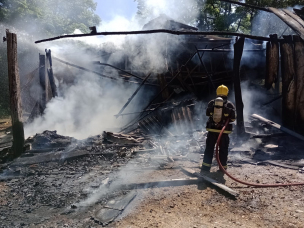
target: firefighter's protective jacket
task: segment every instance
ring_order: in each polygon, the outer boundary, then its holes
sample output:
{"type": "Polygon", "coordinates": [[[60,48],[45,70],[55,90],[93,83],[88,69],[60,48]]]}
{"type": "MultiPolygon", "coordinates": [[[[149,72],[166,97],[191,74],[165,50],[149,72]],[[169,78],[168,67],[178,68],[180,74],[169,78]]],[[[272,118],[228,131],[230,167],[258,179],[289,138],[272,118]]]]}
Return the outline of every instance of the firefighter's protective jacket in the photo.
{"type": "Polygon", "coordinates": [[[225,98],[222,97],[224,101],[222,113],[222,119],[218,124],[213,121],[213,115],[215,100],[211,100],[208,104],[207,110],[206,111],[206,115],[209,116],[209,119],[207,123],[206,130],[210,132],[214,132],[219,133],[225,124],[225,123],[228,118],[230,122],[226,128],[224,132],[224,133],[229,134],[232,132],[232,126],[231,122],[234,122],[236,118],[235,107],[233,103],[227,100],[227,98],[223,97],[225,98]]]}

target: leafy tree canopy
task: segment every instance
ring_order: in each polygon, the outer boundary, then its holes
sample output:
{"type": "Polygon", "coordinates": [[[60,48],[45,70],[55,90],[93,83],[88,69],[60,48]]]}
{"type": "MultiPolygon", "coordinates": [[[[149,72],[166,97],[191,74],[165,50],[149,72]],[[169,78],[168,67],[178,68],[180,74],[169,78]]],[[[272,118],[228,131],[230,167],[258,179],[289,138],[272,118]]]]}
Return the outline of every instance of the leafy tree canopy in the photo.
{"type": "MultiPolygon", "coordinates": [[[[195,0],[196,4],[189,10],[196,10],[199,12],[195,21],[192,21],[191,24],[195,24],[200,30],[207,31],[237,31],[245,33],[251,33],[252,25],[253,20],[259,11],[254,9],[216,0],[195,0]]],[[[303,0],[246,0],[246,3],[257,6],[266,7],[284,8],[291,7],[297,5],[303,4],[303,0]]],[[[137,15],[141,18],[147,17],[149,15],[149,11],[146,6],[144,0],[134,0],[138,2],[138,10],[137,15]]],[[[181,5],[180,8],[184,9],[185,5],[181,5]]]]}
{"type": "Polygon", "coordinates": [[[83,32],[87,32],[89,31],[88,27],[100,24],[100,18],[95,13],[97,4],[92,0],[39,0],[0,0],[0,22],[8,24],[20,29],[26,30],[28,33],[32,33],[44,35],[56,35],[66,33],[72,33],[75,29],[79,29],[83,32]]]}

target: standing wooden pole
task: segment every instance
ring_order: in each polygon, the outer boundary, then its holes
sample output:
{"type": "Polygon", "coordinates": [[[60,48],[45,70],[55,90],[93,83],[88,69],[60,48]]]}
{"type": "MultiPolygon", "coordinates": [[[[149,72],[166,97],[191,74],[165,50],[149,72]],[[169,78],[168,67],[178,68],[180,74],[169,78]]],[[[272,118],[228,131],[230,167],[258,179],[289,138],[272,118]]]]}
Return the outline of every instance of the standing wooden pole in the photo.
{"type": "Polygon", "coordinates": [[[296,80],[296,102],[295,119],[296,123],[295,126],[295,130],[299,133],[304,134],[304,60],[303,62],[304,56],[304,41],[298,36],[293,36],[294,44],[294,53],[296,80]]]}
{"type": "Polygon", "coordinates": [[[295,108],[296,102],[295,104],[296,92],[295,76],[294,51],[294,47],[292,41],[292,36],[284,36],[284,41],[280,43],[281,60],[282,82],[282,122],[284,126],[294,131],[295,121],[295,108]]]}
{"type": "Polygon", "coordinates": [[[243,52],[244,45],[245,39],[246,38],[242,37],[238,39],[234,45],[234,61],[233,65],[234,75],[233,82],[234,80],[234,87],[235,97],[237,116],[237,135],[240,136],[244,135],[245,131],[244,121],[243,112],[244,105],[242,99],[241,83],[240,78],[240,65],[243,52]]]}
{"type": "Polygon", "coordinates": [[[267,90],[271,88],[274,82],[278,79],[279,69],[279,47],[276,34],[272,35],[270,35],[270,38],[273,40],[266,43],[266,71],[265,86],[267,90]]]}
{"type": "Polygon", "coordinates": [[[46,68],[45,64],[46,62],[45,55],[43,55],[39,54],[39,74],[41,90],[40,105],[40,114],[43,114],[44,110],[45,110],[47,101],[46,84],[46,68]]]}
{"type": "Polygon", "coordinates": [[[13,145],[12,149],[13,149],[12,157],[18,157],[23,151],[24,141],[24,131],[22,119],[21,95],[20,92],[20,81],[18,65],[17,52],[17,38],[16,34],[8,32],[10,31],[6,29],[7,47],[8,69],[9,85],[10,101],[10,105],[12,124],[13,141],[13,145]]]}
{"type": "Polygon", "coordinates": [[[44,50],[46,51],[46,55],[47,59],[46,63],[49,67],[49,69],[47,69],[49,80],[51,88],[52,93],[52,97],[54,97],[58,96],[57,92],[57,88],[55,82],[54,76],[53,74],[52,63],[51,50],[44,50]]]}

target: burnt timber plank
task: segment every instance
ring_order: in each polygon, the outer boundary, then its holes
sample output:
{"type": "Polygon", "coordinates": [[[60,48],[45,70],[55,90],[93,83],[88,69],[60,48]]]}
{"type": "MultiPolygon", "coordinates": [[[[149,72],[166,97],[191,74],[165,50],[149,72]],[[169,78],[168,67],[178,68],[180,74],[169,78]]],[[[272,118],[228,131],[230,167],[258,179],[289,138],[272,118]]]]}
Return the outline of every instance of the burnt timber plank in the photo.
{"type": "Polygon", "coordinates": [[[304,136],[301,135],[291,130],[276,123],[263,117],[256,114],[254,114],[250,116],[261,121],[269,125],[282,131],[299,139],[304,141],[304,136]]]}
{"type": "Polygon", "coordinates": [[[182,170],[191,175],[193,175],[199,178],[201,178],[207,182],[223,190],[233,196],[237,197],[239,194],[239,193],[228,187],[223,184],[222,184],[211,178],[206,176],[204,176],[200,174],[189,168],[187,168],[181,167],[182,170]]]}
{"type": "Polygon", "coordinates": [[[274,82],[278,79],[279,69],[279,45],[277,41],[277,36],[275,33],[275,35],[271,35],[269,36],[274,40],[267,42],[266,47],[266,71],[265,86],[268,91],[272,86],[274,82]]]}
{"type": "Polygon", "coordinates": [[[234,74],[233,78],[235,97],[236,106],[237,118],[237,135],[239,136],[243,136],[245,132],[244,118],[243,113],[244,106],[242,98],[241,84],[240,75],[240,67],[243,51],[245,39],[246,38],[242,37],[238,39],[234,45],[234,61],[233,66],[234,74]]]}
{"type": "Polygon", "coordinates": [[[298,36],[293,36],[294,46],[294,55],[295,71],[296,77],[295,75],[296,92],[296,96],[295,105],[296,103],[295,112],[295,131],[301,134],[304,134],[304,60],[303,62],[304,56],[304,41],[298,36]]]}
{"type": "Polygon", "coordinates": [[[23,151],[23,147],[25,139],[24,138],[24,131],[22,119],[22,108],[21,103],[20,84],[20,80],[18,64],[17,45],[17,35],[6,30],[7,46],[8,71],[9,84],[10,106],[11,116],[12,122],[13,144],[12,157],[18,157],[23,151]]]}
{"type": "MultiPolygon", "coordinates": [[[[245,37],[251,39],[259,40],[264,41],[268,41],[271,39],[267,37],[257,36],[234,32],[213,31],[204,32],[182,31],[171,30],[165,29],[157,29],[155,30],[149,30],[129,31],[108,32],[99,32],[95,34],[90,34],[92,33],[86,34],[68,35],[64,35],[46,39],[35,41],[35,43],[39,43],[56,40],[66,38],[80,37],[97,36],[104,35],[102,36],[111,35],[130,35],[147,34],[164,33],[176,35],[192,35],[196,36],[207,35],[212,35],[217,36],[215,35],[230,36],[245,37]]],[[[224,39],[226,38],[221,38],[224,39]]]]}
{"type": "Polygon", "coordinates": [[[284,36],[284,41],[280,42],[281,61],[282,81],[282,119],[283,125],[292,130],[294,130],[295,122],[294,124],[295,114],[295,110],[296,102],[295,104],[296,94],[295,75],[294,50],[294,46],[292,42],[292,36],[284,36]]]}

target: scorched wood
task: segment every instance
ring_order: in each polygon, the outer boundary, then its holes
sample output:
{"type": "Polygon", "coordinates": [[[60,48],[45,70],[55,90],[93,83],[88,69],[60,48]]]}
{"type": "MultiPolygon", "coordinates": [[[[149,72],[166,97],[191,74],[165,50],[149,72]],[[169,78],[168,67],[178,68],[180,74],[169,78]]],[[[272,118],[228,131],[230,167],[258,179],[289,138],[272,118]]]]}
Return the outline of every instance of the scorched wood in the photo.
{"type": "Polygon", "coordinates": [[[20,83],[19,70],[18,66],[17,43],[17,35],[6,30],[7,46],[8,71],[9,88],[10,98],[10,105],[12,124],[13,141],[12,154],[13,157],[19,157],[23,151],[24,139],[24,131],[22,119],[22,108],[21,104],[20,83]]]}
{"type": "Polygon", "coordinates": [[[277,40],[277,35],[270,35],[270,36],[273,40],[269,42],[267,42],[266,47],[266,71],[265,86],[267,90],[271,88],[274,82],[276,82],[277,78],[278,78],[279,66],[279,48],[277,40]]]}
{"type": "Polygon", "coordinates": [[[281,60],[282,82],[282,119],[283,125],[292,130],[294,130],[295,106],[296,91],[295,78],[295,74],[294,51],[294,46],[292,42],[292,36],[285,36],[283,41],[280,44],[281,60]]]}
{"type": "Polygon", "coordinates": [[[233,65],[234,75],[233,79],[234,83],[235,100],[236,104],[237,120],[237,135],[240,136],[244,135],[245,131],[243,112],[244,105],[242,100],[242,96],[240,76],[240,65],[243,52],[243,50],[245,39],[246,38],[242,37],[238,39],[234,45],[234,61],[233,65]]]}
{"type": "Polygon", "coordinates": [[[296,83],[296,101],[295,122],[296,120],[295,128],[298,133],[304,134],[304,43],[302,39],[298,36],[293,36],[294,42],[294,48],[295,52],[294,55],[295,63],[296,83]]]}

